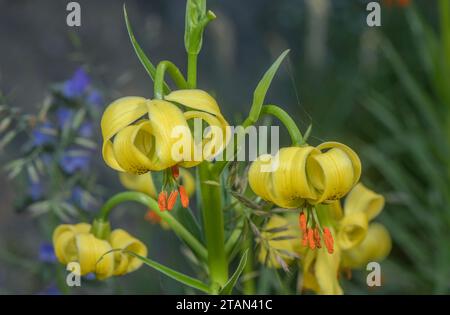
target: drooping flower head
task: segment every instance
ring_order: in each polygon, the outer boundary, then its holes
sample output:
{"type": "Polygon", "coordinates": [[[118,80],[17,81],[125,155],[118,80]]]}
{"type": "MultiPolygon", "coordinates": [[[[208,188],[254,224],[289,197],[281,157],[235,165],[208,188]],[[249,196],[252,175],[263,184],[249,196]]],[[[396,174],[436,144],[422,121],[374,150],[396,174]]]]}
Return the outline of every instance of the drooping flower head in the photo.
{"type": "Polygon", "coordinates": [[[336,142],[325,142],[316,147],[308,146],[283,148],[274,156],[264,154],[251,164],[248,175],[249,183],[253,191],[264,199],[284,208],[300,208],[299,224],[302,232],[302,244],[313,250],[322,248],[322,243],[331,255],[334,250],[334,243],[333,234],[329,228],[322,225],[315,209],[316,205],[333,202],[345,196],[359,180],[361,173],[361,163],[356,153],[346,145],[336,142]]]}
{"type": "Polygon", "coordinates": [[[138,175],[146,174],[151,171],[165,171],[165,177],[162,189],[158,197],[158,202],[161,210],[171,210],[179,196],[183,206],[188,207],[189,202],[187,188],[176,183],[179,175],[178,167],[191,168],[206,160],[212,159],[224,149],[231,136],[227,122],[221,113],[218,105],[214,98],[204,91],[195,89],[174,91],[167,95],[164,100],[150,100],[140,97],[125,97],[115,101],[108,106],[103,115],[101,123],[103,139],[103,146],[102,151],[105,162],[112,168],[118,171],[138,175]],[[190,128],[191,120],[195,126],[196,119],[208,126],[203,133],[200,140],[190,128]],[[189,111],[182,111],[180,107],[187,107],[189,111]]]}
{"type": "Polygon", "coordinates": [[[98,279],[102,280],[112,276],[123,275],[131,272],[137,269],[142,265],[142,261],[133,256],[127,254],[124,250],[130,251],[142,256],[147,256],[147,248],[143,243],[130,235],[126,231],[119,229],[112,231],[107,239],[100,239],[91,233],[91,224],[80,223],[79,224],[71,225],[66,224],[58,226],[53,233],[53,242],[56,256],[61,263],[66,265],[71,262],[78,262],[80,265],[80,275],[86,275],[90,273],[95,273],[98,279]],[[120,251],[111,251],[116,248],[120,251]]]}

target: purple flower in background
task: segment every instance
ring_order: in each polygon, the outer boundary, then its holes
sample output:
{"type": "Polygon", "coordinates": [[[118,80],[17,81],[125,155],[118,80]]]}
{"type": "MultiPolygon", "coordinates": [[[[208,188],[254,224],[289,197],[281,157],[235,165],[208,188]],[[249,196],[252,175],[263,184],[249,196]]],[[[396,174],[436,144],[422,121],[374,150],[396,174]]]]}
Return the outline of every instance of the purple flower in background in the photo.
{"type": "Polygon", "coordinates": [[[66,173],[71,174],[77,171],[82,171],[88,169],[91,158],[91,154],[89,151],[77,149],[68,149],[62,156],[59,162],[61,167],[66,173]]]}
{"type": "Polygon", "coordinates": [[[39,251],[39,260],[42,262],[49,263],[53,263],[57,261],[56,256],[54,250],[54,248],[51,243],[45,242],[41,244],[39,251]]]}
{"type": "Polygon", "coordinates": [[[84,276],[86,280],[93,281],[91,280],[96,280],[96,276],[95,273],[91,273],[93,272],[89,273],[84,276]]]}
{"type": "Polygon", "coordinates": [[[93,133],[93,124],[89,122],[84,122],[80,127],[78,131],[79,135],[84,138],[88,138],[92,137],[93,133]]]}
{"type": "Polygon", "coordinates": [[[37,181],[36,182],[31,180],[28,186],[28,194],[34,202],[35,201],[41,199],[44,193],[44,188],[41,182],[37,181]]]}
{"type": "Polygon", "coordinates": [[[61,107],[56,110],[56,116],[58,123],[59,127],[63,128],[72,120],[74,113],[74,111],[70,109],[61,107]]]}
{"type": "Polygon", "coordinates": [[[103,98],[103,97],[99,91],[95,90],[94,90],[88,95],[87,99],[88,103],[97,107],[98,106],[102,105],[104,101],[103,98]]]}
{"type": "Polygon", "coordinates": [[[83,68],[78,68],[75,72],[73,76],[67,81],[64,83],[63,92],[64,96],[68,98],[74,98],[82,96],[85,93],[91,82],[91,79],[83,68]]]}
{"type": "Polygon", "coordinates": [[[49,122],[44,122],[32,130],[32,142],[33,146],[40,146],[52,144],[55,142],[57,133],[56,130],[53,125],[49,122]]]}

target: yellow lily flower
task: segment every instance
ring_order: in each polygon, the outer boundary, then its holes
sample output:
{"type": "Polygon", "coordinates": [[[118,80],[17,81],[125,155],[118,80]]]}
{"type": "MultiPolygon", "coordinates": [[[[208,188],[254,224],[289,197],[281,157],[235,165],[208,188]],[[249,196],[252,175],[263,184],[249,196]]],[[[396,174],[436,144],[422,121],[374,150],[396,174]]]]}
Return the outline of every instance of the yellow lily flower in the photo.
{"type": "Polygon", "coordinates": [[[343,144],[335,142],[326,142],[316,147],[311,146],[282,148],[275,157],[268,155],[260,156],[250,167],[248,175],[250,186],[255,193],[264,199],[284,208],[295,208],[302,207],[306,204],[314,205],[339,199],[346,195],[358,181],[361,173],[361,163],[356,153],[351,149],[343,144]],[[264,171],[270,165],[274,165],[274,170],[270,172],[264,171]]]}
{"type": "Polygon", "coordinates": [[[109,105],[103,114],[101,125],[103,140],[102,154],[107,165],[116,170],[134,174],[143,174],[149,171],[160,171],[176,165],[191,167],[199,164],[205,159],[210,159],[224,148],[230,137],[220,137],[227,134],[228,124],[221,114],[218,104],[208,93],[200,90],[182,90],[173,92],[166,96],[165,100],[150,100],[140,97],[126,97],[118,99],[109,105]],[[198,118],[204,121],[211,127],[204,140],[201,144],[197,144],[189,128],[187,121],[194,118],[198,118]],[[172,102],[180,104],[195,110],[184,112],[172,102]],[[203,152],[205,147],[208,154],[198,157],[195,152],[203,152]],[[213,131],[218,129],[225,132],[221,135],[213,131]],[[182,131],[178,137],[173,133],[177,130],[182,131]]]}
{"type": "Polygon", "coordinates": [[[80,223],[75,225],[64,224],[57,227],[53,234],[53,242],[56,256],[61,263],[66,265],[71,262],[78,262],[80,265],[80,274],[85,275],[92,272],[95,273],[98,279],[105,279],[115,275],[122,275],[134,271],[142,265],[142,261],[121,252],[106,254],[114,249],[128,250],[136,253],[142,256],[147,256],[147,248],[143,243],[131,236],[126,232],[120,229],[112,231],[108,240],[103,240],[96,237],[90,233],[92,225],[84,223],[80,223]]]}
{"type": "Polygon", "coordinates": [[[279,262],[271,251],[275,251],[280,258],[284,260],[288,264],[293,263],[294,257],[285,253],[291,253],[295,254],[303,251],[300,245],[300,232],[297,225],[293,222],[296,218],[291,216],[288,218],[278,215],[272,215],[270,218],[264,228],[264,230],[261,234],[261,243],[258,259],[263,265],[266,261],[266,258],[269,250],[270,257],[267,261],[267,266],[271,268],[282,268],[279,262]],[[295,237],[291,239],[282,239],[285,237],[295,237]],[[284,229],[278,231],[276,229],[284,229]],[[274,230],[274,232],[270,232],[270,230],[274,230]]]}

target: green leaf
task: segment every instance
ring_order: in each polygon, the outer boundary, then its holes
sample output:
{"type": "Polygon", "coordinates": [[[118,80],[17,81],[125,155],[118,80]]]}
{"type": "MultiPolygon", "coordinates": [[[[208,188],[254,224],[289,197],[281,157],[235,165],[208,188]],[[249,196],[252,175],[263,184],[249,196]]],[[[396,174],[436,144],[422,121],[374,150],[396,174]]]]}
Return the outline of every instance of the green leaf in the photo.
{"type": "Polygon", "coordinates": [[[258,84],[254,92],[252,106],[250,112],[249,117],[254,123],[258,120],[265,98],[268,88],[269,88],[274,76],[285,57],[289,53],[289,49],[283,52],[266,72],[258,84]]]}
{"type": "Polygon", "coordinates": [[[123,252],[135,257],[142,261],[143,263],[152,268],[177,281],[183,284],[203,292],[206,293],[210,293],[209,287],[205,284],[199,280],[186,275],[172,269],[147,258],[130,251],[123,251],[123,252]]]}
{"type": "Polygon", "coordinates": [[[242,256],[238,266],[236,270],[232,276],[221,290],[219,294],[226,295],[230,295],[239,278],[245,267],[247,262],[248,250],[249,249],[247,249],[242,256]]]}
{"type": "MultiPolygon", "coordinates": [[[[139,44],[138,43],[135,37],[128,18],[128,14],[127,13],[125,3],[123,7],[123,8],[126,25],[130,40],[133,46],[135,52],[141,63],[148,73],[152,80],[154,80],[156,72],[156,68],[155,67],[146,55],[139,44]]],[[[166,94],[170,93],[170,88],[166,82],[164,82],[164,93],[166,94]]]]}

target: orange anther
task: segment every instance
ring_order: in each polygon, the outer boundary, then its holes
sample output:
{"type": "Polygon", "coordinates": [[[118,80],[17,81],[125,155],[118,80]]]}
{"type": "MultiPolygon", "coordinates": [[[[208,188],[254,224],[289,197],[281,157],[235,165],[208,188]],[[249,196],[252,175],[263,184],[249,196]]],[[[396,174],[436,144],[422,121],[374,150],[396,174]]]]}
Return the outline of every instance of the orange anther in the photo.
{"type": "Polygon", "coordinates": [[[306,231],[307,227],[306,217],[303,211],[302,211],[299,216],[299,222],[301,230],[304,232],[306,231]]]}
{"type": "Polygon", "coordinates": [[[167,203],[167,208],[169,211],[172,210],[176,202],[178,194],[178,191],[175,190],[174,192],[173,190],[169,196],[167,203]]]}
{"type": "Polygon", "coordinates": [[[185,186],[180,185],[179,188],[180,197],[183,208],[188,208],[189,206],[189,198],[185,188],[183,187],[185,186]]]}
{"type": "Polygon", "coordinates": [[[167,210],[167,192],[165,191],[161,191],[158,197],[158,205],[160,210],[162,211],[167,210]]]}

